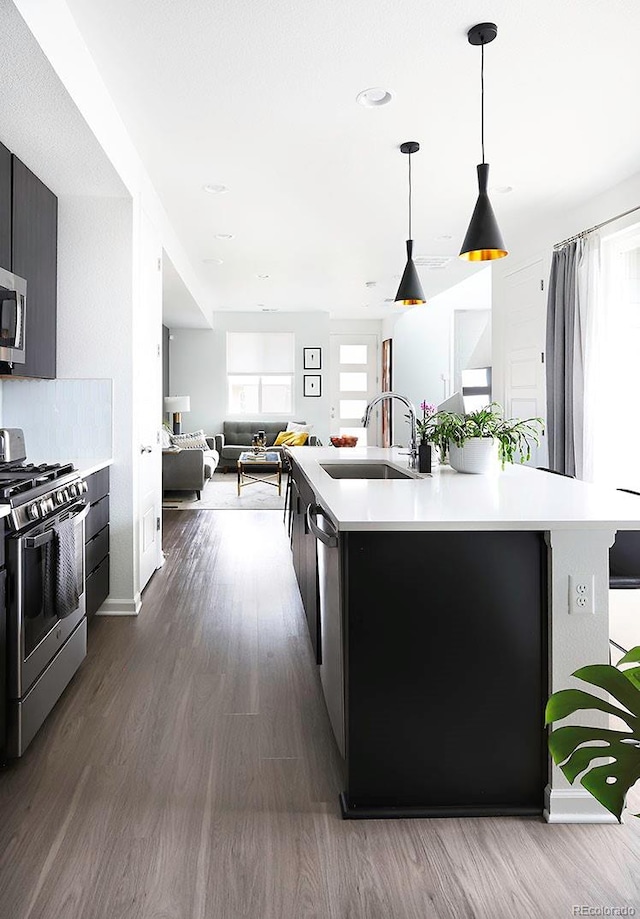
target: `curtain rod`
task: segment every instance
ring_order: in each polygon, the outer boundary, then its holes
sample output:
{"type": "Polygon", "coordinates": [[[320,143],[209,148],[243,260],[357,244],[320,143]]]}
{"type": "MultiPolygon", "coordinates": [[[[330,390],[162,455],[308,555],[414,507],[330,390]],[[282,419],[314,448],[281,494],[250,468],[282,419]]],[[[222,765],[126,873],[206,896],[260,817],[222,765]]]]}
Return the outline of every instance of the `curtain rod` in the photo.
{"type": "Polygon", "coordinates": [[[553,249],[555,250],[561,248],[570,243],[602,228],[639,210],[640,210],[640,205],[639,205],[585,230],[558,243],[554,244],[553,249]]]}

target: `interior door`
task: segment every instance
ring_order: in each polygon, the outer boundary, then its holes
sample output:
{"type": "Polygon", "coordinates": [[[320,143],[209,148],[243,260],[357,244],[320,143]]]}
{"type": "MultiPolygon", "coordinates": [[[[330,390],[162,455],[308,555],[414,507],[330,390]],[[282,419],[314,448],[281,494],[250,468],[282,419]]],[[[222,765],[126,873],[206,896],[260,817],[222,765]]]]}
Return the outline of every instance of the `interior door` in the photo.
{"type": "Polygon", "coordinates": [[[161,452],[159,426],[158,399],[162,389],[161,335],[162,329],[162,250],[159,235],[146,214],[142,211],[140,230],[140,302],[135,321],[136,346],[134,350],[136,363],[135,383],[136,427],[138,438],[138,510],[139,516],[138,545],[139,589],[141,592],[154,572],[162,563],[161,528],[161,452]]]}
{"type": "MultiPolygon", "coordinates": [[[[506,318],[505,341],[505,409],[507,417],[546,417],[544,352],[546,345],[546,293],[543,289],[545,270],[542,258],[516,270],[505,277],[505,284],[509,292],[509,310],[506,318]]],[[[532,449],[531,465],[546,465],[547,449],[544,438],[540,447],[532,449]]]]}
{"type": "Polygon", "coordinates": [[[331,377],[330,381],[331,403],[331,435],[354,435],[358,437],[358,446],[374,445],[378,443],[378,413],[376,409],[375,420],[368,429],[363,428],[362,417],[368,403],[378,391],[377,363],[378,339],[376,335],[330,335],[331,359],[331,377]]]}

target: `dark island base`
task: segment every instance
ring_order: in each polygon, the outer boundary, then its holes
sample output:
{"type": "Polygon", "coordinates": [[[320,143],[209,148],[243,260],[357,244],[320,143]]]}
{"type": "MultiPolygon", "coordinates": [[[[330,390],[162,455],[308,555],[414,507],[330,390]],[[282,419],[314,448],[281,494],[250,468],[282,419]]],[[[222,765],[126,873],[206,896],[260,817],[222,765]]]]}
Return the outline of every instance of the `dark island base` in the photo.
{"type": "Polygon", "coordinates": [[[429,818],[462,817],[530,816],[536,816],[542,818],[542,807],[515,807],[501,805],[491,806],[470,805],[466,806],[391,806],[361,805],[351,804],[346,793],[341,791],[339,798],[342,820],[429,818]]]}

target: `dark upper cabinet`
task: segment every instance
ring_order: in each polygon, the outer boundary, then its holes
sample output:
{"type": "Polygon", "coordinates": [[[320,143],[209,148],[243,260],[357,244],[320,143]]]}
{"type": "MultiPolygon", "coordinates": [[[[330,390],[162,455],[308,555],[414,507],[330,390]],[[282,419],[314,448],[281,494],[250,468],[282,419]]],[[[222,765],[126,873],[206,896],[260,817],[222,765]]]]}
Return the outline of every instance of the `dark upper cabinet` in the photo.
{"type": "Polygon", "coordinates": [[[4,145],[0,144],[0,267],[12,271],[12,246],[11,242],[12,224],[12,154],[4,145]]]}
{"type": "Polygon", "coordinates": [[[13,374],[19,376],[55,379],[56,373],[57,264],[57,198],[17,157],[13,156],[12,235],[12,271],[27,280],[27,307],[25,337],[26,363],[14,365],[13,374]]]}

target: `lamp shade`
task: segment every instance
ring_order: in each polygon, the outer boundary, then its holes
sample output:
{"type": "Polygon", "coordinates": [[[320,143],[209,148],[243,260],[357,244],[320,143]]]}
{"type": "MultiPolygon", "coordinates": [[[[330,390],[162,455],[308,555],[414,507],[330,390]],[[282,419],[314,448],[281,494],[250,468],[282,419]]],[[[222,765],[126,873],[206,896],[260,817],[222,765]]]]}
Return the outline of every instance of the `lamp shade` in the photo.
{"type": "Polygon", "coordinates": [[[407,262],[400,283],[396,297],[394,302],[401,302],[404,306],[425,304],[426,300],[416,268],[412,258],[413,240],[406,240],[407,258],[407,262]]]}
{"type": "Polygon", "coordinates": [[[477,166],[479,193],[466,235],[463,242],[459,256],[462,260],[481,261],[497,259],[508,255],[487,191],[489,164],[482,163],[477,166]]]}
{"type": "Polygon", "coordinates": [[[190,412],[190,396],[170,396],[168,397],[164,397],[164,407],[166,412],[170,413],[174,413],[190,412]]]}

